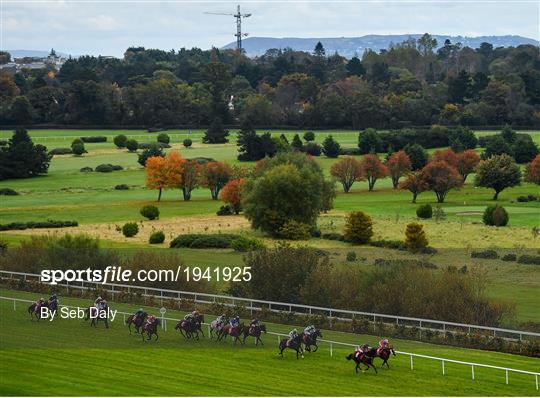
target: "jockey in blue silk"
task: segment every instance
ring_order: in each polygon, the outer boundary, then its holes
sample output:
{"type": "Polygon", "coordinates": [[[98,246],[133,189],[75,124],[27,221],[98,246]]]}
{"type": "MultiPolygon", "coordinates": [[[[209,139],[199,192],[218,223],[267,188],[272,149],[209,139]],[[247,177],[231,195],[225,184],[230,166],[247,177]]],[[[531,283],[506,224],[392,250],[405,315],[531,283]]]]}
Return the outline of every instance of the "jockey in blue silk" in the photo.
{"type": "Polygon", "coordinates": [[[230,320],[230,323],[231,327],[236,328],[240,325],[240,318],[237,314],[235,317],[230,320]]]}

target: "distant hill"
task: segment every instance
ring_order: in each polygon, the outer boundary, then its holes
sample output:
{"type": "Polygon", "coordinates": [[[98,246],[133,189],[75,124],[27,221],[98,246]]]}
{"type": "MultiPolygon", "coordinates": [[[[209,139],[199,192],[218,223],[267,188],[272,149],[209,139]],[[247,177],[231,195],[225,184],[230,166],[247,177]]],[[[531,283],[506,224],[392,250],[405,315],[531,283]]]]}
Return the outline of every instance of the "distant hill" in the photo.
{"type": "MultiPolygon", "coordinates": [[[[296,50],[312,52],[317,42],[321,41],[326,50],[326,54],[330,55],[337,51],[341,55],[350,58],[356,55],[361,56],[366,49],[371,49],[375,51],[388,48],[391,43],[399,43],[404,41],[411,37],[418,39],[422,34],[405,34],[401,35],[368,35],[359,37],[321,38],[284,38],[262,37],[250,37],[243,40],[243,46],[248,56],[258,56],[262,55],[269,49],[275,48],[282,49],[289,47],[296,50]]],[[[442,46],[447,38],[454,43],[459,42],[466,46],[473,48],[478,48],[482,42],[489,42],[495,47],[505,47],[516,46],[524,44],[540,45],[537,40],[515,35],[469,37],[457,36],[431,35],[436,38],[439,46],[442,46]]],[[[236,48],[236,42],[231,42],[223,48],[236,48]]]]}
{"type": "MultiPolygon", "coordinates": [[[[50,50],[46,51],[42,50],[28,50],[21,49],[17,50],[4,50],[11,54],[11,58],[32,57],[45,57],[49,55],[50,54],[50,50]]],[[[56,51],[56,55],[68,58],[69,56],[70,55],[62,52],[56,51]]]]}

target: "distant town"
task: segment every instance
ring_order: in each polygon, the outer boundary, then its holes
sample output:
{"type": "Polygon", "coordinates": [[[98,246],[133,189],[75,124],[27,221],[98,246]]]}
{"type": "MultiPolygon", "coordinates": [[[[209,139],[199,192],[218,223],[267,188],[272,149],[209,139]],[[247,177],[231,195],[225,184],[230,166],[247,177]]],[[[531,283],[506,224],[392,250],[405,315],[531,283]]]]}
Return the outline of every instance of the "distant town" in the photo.
{"type": "Polygon", "coordinates": [[[46,57],[31,57],[27,56],[21,57],[15,57],[12,59],[7,59],[8,62],[0,64],[0,69],[7,72],[17,73],[15,72],[25,69],[47,69],[57,71],[59,71],[62,66],[68,58],[58,55],[53,48],[50,52],[46,57]]]}

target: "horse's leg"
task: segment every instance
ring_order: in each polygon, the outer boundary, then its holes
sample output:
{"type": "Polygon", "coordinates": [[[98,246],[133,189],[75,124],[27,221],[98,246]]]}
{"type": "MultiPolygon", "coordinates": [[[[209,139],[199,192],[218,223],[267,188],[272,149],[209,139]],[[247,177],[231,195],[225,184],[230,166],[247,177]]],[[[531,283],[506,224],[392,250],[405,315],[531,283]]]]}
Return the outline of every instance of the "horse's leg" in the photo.
{"type": "Polygon", "coordinates": [[[106,329],[110,328],[109,327],[108,323],[108,319],[106,317],[104,320],[106,329]]]}
{"type": "Polygon", "coordinates": [[[356,373],[358,374],[359,367],[360,363],[357,363],[355,369],[356,373]]]}
{"type": "Polygon", "coordinates": [[[131,327],[131,321],[128,321],[128,327],[130,335],[132,334],[131,327]]]}
{"type": "Polygon", "coordinates": [[[142,329],[140,334],[143,342],[145,341],[144,336],[144,329],[142,329]]]}
{"type": "Polygon", "coordinates": [[[159,337],[158,332],[157,334],[157,329],[155,333],[156,337],[155,341],[158,341],[159,337]]]}
{"type": "Polygon", "coordinates": [[[199,332],[200,332],[202,337],[205,337],[204,333],[200,325],[197,330],[199,332]]]}
{"type": "Polygon", "coordinates": [[[314,347],[315,347],[313,351],[314,352],[316,352],[318,350],[318,346],[315,342],[314,347]]]}

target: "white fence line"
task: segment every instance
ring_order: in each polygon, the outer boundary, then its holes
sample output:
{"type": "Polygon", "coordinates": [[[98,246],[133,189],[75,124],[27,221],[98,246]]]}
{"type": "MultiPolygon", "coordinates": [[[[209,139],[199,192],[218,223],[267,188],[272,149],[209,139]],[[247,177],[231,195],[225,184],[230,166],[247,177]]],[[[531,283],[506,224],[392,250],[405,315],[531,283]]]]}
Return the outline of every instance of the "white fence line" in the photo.
{"type": "MultiPolygon", "coordinates": [[[[176,300],[188,299],[198,303],[205,304],[220,303],[228,306],[241,305],[252,311],[258,311],[264,309],[277,313],[286,311],[298,315],[311,315],[320,311],[330,318],[350,321],[354,316],[371,317],[375,327],[376,321],[383,322],[401,324],[409,327],[416,326],[420,331],[427,330],[442,332],[452,331],[452,328],[460,328],[466,330],[469,335],[474,331],[480,331],[489,332],[494,337],[499,337],[509,340],[523,340],[525,336],[539,338],[540,333],[485,326],[411,317],[348,310],[272,301],[254,299],[215,294],[163,289],[140,286],[111,283],[79,282],[58,283],[62,287],[88,290],[94,288],[116,294],[121,290],[126,290],[129,294],[139,290],[142,296],[165,300],[171,299],[176,300]],[[511,337],[501,336],[508,333],[511,337]],[[148,294],[153,291],[157,294],[148,294]]],[[[1,275],[7,275],[13,280],[15,275],[22,276],[24,280],[31,278],[40,278],[40,274],[35,274],[0,270],[0,278],[5,278],[1,275]]]]}
{"type": "MultiPolygon", "coordinates": [[[[501,370],[505,371],[505,384],[509,385],[509,372],[524,374],[535,376],[535,382],[536,390],[539,390],[539,380],[540,372],[535,372],[492,365],[462,361],[438,357],[431,356],[396,350],[396,354],[406,355],[410,357],[410,369],[414,371],[413,357],[433,360],[441,362],[442,374],[445,375],[445,363],[452,363],[462,365],[471,366],[471,372],[472,380],[475,380],[474,368],[477,367],[501,370]]],[[[358,345],[330,340],[320,339],[317,341],[329,344],[329,350],[330,356],[333,356],[333,349],[334,345],[343,346],[354,348],[358,347],[358,345]]],[[[13,310],[16,311],[16,302],[21,302],[30,303],[35,302],[31,300],[0,296],[0,300],[13,300],[13,310]]],[[[177,322],[182,321],[179,319],[171,318],[160,316],[163,321],[162,327],[166,332],[167,328],[166,321],[172,321],[177,322]]],[[[280,341],[280,337],[287,337],[288,335],[283,333],[267,332],[267,334],[277,336],[278,345],[280,341]]],[[[59,307],[74,308],[83,308],[79,306],[67,305],[60,304],[59,307]]],[[[126,315],[132,315],[132,313],[117,311],[118,314],[124,315],[124,325],[125,323],[126,315]]],[[[202,323],[210,328],[208,323],[202,323]]]]}

